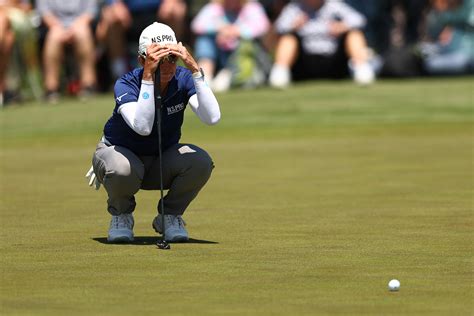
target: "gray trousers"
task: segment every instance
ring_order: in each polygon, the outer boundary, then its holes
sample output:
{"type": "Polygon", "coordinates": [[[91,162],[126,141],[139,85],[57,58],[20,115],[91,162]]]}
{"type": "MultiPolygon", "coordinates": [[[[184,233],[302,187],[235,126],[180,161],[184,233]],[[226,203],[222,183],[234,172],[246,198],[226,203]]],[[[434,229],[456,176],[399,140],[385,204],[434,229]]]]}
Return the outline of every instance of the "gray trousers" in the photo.
{"type": "MultiPolygon", "coordinates": [[[[159,165],[159,160],[157,156],[138,156],[128,149],[120,146],[109,146],[100,141],[92,158],[94,172],[108,193],[108,212],[113,215],[133,212],[136,205],[134,196],[140,189],[147,190],[160,190],[159,165]]],[[[208,180],[214,166],[212,159],[202,148],[189,144],[176,144],[162,153],[163,165],[163,188],[168,191],[164,198],[165,214],[182,215],[188,206],[208,180]]],[[[160,201],[157,207],[161,214],[160,201]]]]}

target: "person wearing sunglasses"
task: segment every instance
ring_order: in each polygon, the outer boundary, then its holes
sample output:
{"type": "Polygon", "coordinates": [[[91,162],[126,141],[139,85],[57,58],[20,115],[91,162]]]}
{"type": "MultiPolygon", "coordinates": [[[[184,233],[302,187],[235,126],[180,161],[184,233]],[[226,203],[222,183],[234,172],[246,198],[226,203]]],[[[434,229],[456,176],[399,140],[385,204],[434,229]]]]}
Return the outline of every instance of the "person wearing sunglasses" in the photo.
{"type": "Polygon", "coordinates": [[[156,216],[152,223],[153,228],[159,233],[163,233],[167,242],[187,241],[189,237],[182,216],[188,206],[208,180],[214,167],[214,163],[207,152],[195,145],[180,142],[184,113],[188,104],[201,121],[209,125],[215,125],[221,117],[218,101],[204,79],[203,73],[195,60],[181,42],[177,42],[174,31],[167,25],[156,22],[143,29],[139,39],[138,59],[141,67],[135,69],[119,78],[114,87],[115,105],[112,115],[104,125],[104,134],[97,146],[92,159],[92,167],[86,175],[89,179],[89,185],[95,185],[97,190],[102,183],[108,193],[107,208],[112,217],[110,222],[108,242],[131,242],[134,238],[133,228],[134,224],[135,194],[140,190],[160,190],[159,143],[157,128],[157,109],[154,82],[158,82],[161,99],[163,188],[168,191],[164,198],[165,210],[161,210],[160,201],[157,202],[159,214],[164,211],[165,216],[156,216]],[[160,231],[163,219],[166,223],[164,232],[160,231]],[[185,67],[176,64],[179,59],[185,67]],[[156,72],[160,78],[154,78],[156,72]]]}

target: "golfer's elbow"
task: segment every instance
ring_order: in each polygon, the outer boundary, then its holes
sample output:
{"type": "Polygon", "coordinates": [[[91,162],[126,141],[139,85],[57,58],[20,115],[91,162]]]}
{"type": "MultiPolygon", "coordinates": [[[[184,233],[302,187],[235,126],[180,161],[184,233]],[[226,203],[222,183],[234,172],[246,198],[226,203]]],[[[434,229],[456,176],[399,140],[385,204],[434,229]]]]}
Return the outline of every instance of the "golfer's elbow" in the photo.
{"type": "Polygon", "coordinates": [[[213,115],[205,122],[206,124],[212,126],[210,125],[215,125],[220,121],[221,117],[220,111],[219,113],[217,113],[213,115]]]}
{"type": "Polygon", "coordinates": [[[136,133],[142,136],[147,136],[151,134],[151,130],[146,129],[144,130],[139,129],[134,131],[136,132],[136,133]]]}
{"type": "Polygon", "coordinates": [[[147,136],[151,134],[153,126],[144,125],[140,124],[134,124],[133,130],[138,134],[142,136],[147,136]]]}

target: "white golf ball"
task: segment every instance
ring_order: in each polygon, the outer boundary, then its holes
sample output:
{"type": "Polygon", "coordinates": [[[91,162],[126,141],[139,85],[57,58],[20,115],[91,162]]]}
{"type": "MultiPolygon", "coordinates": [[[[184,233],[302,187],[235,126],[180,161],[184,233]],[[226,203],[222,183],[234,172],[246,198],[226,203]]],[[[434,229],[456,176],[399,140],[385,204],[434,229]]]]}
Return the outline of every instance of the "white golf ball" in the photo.
{"type": "Polygon", "coordinates": [[[392,279],[388,284],[388,289],[391,291],[398,291],[400,287],[400,281],[399,281],[396,279],[392,279]]]}

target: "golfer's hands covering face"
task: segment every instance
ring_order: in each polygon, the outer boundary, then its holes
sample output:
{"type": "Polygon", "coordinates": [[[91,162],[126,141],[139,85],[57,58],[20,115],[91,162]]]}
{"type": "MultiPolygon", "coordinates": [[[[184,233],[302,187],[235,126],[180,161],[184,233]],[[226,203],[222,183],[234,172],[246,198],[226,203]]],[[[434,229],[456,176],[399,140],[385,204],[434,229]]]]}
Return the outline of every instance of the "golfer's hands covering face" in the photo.
{"type": "Polygon", "coordinates": [[[181,59],[185,66],[187,68],[193,73],[197,72],[199,71],[199,67],[197,63],[193,57],[182,43],[182,42],[177,43],[179,44],[172,44],[168,45],[171,54],[176,56],[180,59],[181,59]]]}
{"type": "Polygon", "coordinates": [[[177,44],[171,44],[163,45],[154,43],[150,44],[147,48],[147,55],[145,59],[144,66],[144,71],[143,80],[152,80],[155,72],[158,66],[161,61],[166,61],[170,55],[175,56],[180,59],[181,59],[187,69],[188,68],[192,73],[199,72],[199,67],[196,61],[183,44],[180,42],[177,44]]]}
{"type": "Polygon", "coordinates": [[[147,48],[145,60],[143,65],[144,69],[143,80],[153,80],[153,76],[160,62],[166,57],[171,54],[171,50],[169,46],[162,45],[155,43],[151,43],[147,48]]]}

